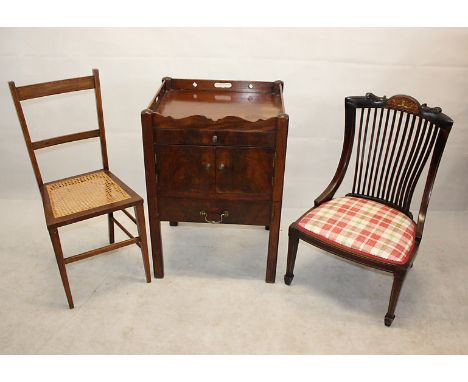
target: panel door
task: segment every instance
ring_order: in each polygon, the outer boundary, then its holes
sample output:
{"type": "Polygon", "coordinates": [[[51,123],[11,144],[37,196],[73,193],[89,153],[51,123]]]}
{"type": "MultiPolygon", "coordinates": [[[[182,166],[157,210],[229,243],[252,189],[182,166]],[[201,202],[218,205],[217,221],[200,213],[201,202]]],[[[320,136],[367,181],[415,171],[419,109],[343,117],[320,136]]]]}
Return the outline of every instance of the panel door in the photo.
{"type": "Polygon", "coordinates": [[[215,180],[215,167],[214,169],[215,155],[214,148],[210,147],[196,146],[172,146],[156,145],[156,163],[159,191],[164,194],[183,193],[201,193],[213,191],[215,180]]]}
{"type": "Polygon", "coordinates": [[[267,197],[271,195],[272,190],[273,168],[274,150],[267,148],[227,147],[224,148],[216,147],[216,191],[219,193],[236,193],[261,195],[267,197]]]}

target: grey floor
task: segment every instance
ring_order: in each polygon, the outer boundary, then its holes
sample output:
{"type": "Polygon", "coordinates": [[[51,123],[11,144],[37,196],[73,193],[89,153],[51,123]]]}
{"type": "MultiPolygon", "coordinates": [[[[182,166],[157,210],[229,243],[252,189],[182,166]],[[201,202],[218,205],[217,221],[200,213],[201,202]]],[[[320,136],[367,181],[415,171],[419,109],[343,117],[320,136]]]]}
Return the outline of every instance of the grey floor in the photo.
{"type": "MultiPolygon", "coordinates": [[[[289,287],[282,282],[286,261],[287,225],[303,211],[284,210],[280,244],[276,284],[265,284],[264,277],[268,233],[260,227],[183,224],[176,228],[163,224],[166,277],[146,285],[140,253],[137,247],[130,247],[67,266],[76,308],[68,310],[39,201],[4,201],[0,205],[4,216],[0,228],[0,354],[116,354],[331,354],[468,354],[468,259],[467,252],[468,212],[430,212],[418,258],[405,283],[392,328],[385,328],[383,323],[392,281],[391,275],[365,269],[328,255],[306,244],[300,244],[293,286],[289,287]]],[[[98,218],[61,229],[65,254],[71,255],[106,243],[106,219],[98,218]]]]}

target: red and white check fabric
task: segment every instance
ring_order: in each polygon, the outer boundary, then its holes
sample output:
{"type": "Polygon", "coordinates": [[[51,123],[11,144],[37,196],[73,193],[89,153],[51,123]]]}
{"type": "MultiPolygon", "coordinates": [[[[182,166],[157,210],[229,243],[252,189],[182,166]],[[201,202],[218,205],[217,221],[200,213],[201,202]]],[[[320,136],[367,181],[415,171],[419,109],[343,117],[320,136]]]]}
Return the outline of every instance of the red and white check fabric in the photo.
{"type": "Polygon", "coordinates": [[[322,240],[364,256],[372,257],[392,264],[406,264],[415,244],[416,226],[412,219],[399,211],[383,204],[366,199],[354,197],[344,197],[331,200],[310,211],[298,221],[299,229],[322,240]]]}

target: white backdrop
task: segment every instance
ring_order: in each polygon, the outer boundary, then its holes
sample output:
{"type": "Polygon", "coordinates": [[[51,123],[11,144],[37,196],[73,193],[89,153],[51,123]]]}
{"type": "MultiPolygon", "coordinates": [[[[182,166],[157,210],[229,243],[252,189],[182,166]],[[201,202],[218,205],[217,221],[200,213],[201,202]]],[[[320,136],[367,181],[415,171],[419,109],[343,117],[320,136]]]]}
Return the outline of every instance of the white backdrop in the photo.
{"type": "MultiPolygon", "coordinates": [[[[0,132],[0,199],[40,199],[6,81],[14,80],[18,86],[63,78],[90,75],[92,67],[100,70],[111,170],[143,196],[145,192],[141,137],[140,111],[146,107],[157,89],[163,76],[214,79],[284,81],[286,111],[290,116],[290,124],[284,195],[284,208],[307,208],[330,181],[339,159],[344,125],[344,96],[362,95],[370,91],[378,95],[408,94],[431,106],[440,106],[455,122],[438,175],[431,204],[431,209],[450,210],[466,210],[468,206],[468,50],[468,29],[208,29],[68,29],[0,29],[0,132]]],[[[24,102],[26,117],[30,125],[33,140],[97,127],[93,94],[87,91],[45,99],[37,99],[24,102]]],[[[100,164],[98,144],[94,139],[39,151],[39,160],[45,181],[96,169],[100,164]]],[[[348,177],[338,194],[350,191],[348,177]]]]}

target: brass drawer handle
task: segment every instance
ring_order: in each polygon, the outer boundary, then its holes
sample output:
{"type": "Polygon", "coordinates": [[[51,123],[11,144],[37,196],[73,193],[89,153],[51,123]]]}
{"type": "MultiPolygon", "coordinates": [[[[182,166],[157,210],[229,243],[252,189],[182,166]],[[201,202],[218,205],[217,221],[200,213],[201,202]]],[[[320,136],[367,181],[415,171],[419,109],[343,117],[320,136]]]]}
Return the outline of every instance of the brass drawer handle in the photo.
{"type": "Polygon", "coordinates": [[[200,210],[200,215],[204,217],[204,218],[207,223],[216,224],[222,223],[223,219],[224,218],[229,216],[229,215],[228,211],[224,211],[224,212],[220,214],[220,220],[216,221],[212,220],[208,220],[207,217],[207,212],[203,210],[201,212],[200,210]]]}
{"type": "Polygon", "coordinates": [[[217,143],[218,139],[217,135],[213,135],[212,137],[212,141],[213,143],[217,143]]]}

